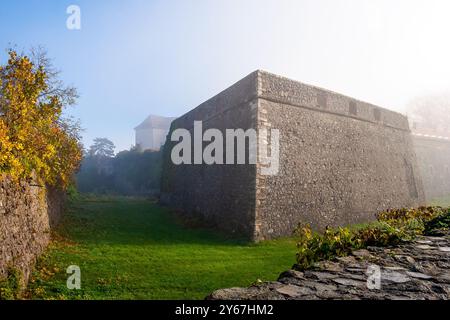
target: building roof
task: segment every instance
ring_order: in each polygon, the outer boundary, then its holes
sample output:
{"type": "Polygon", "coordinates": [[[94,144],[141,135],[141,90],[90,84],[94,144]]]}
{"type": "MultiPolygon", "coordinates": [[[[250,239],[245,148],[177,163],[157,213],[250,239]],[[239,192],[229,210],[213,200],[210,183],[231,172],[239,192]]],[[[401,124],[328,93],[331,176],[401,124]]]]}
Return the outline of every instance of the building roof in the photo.
{"type": "Polygon", "coordinates": [[[161,129],[168,130],[170,127],[172,121],[176,119],[175,117],[166,117],[154,115],[149,115],[141,124],[134,128],[135,130],[148,129],[161,129]]]}

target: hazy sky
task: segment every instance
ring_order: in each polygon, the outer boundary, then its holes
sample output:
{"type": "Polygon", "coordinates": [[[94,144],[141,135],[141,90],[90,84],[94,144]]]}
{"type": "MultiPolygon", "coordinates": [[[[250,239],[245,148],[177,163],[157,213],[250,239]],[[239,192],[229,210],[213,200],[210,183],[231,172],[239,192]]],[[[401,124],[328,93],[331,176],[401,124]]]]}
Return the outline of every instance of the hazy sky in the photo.
{"type": "MultiPolygon", "coordinates": [[[[186,0],[182,1],[120,0],[20,0],[10,1],[0,0],[0,48],[6,48],[12,43],[23,49],[39,45],[46,47],[56,66],[63,71],[63,80],[78,87],[81,94],[78,105],[68,112],[81,119],[84,129],[84,143],[89,146],[94,137],[108,137],[115,142],[119,150],[129,148],[134,142],[134,128],[150,113],[169,116],[180,115],[196,106],[256,69],[262,69],[342,93],[401,112],[408,101],[418,95],[450,90],[450,0],[313,0],[309,1],[252,0],[186,0]],[[66,28],[66,8],[72,4],[80,5],[82,15],[82,30],[72,32],[66,28]]],[[[6,55],[1,51],[1,61],[6,55]]]]}

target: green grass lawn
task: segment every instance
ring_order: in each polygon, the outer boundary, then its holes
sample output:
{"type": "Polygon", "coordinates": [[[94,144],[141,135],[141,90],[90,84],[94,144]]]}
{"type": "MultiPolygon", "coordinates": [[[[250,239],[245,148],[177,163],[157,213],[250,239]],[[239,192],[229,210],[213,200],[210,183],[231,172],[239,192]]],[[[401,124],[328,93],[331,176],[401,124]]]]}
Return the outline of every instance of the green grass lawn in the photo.
{"type": "Polygon", "coordinates": [[[188,229],[175,222],[167,210],[147,200],[122,198],[100,198],[84,197],[71,205],[64,222],[47,252],[39,261],[29,287],[28,298],[35,299],[202,299],[215,289],[237,286],[247,286],[258,280],[275,280],[280,272],[290,268],[295,262],[295,243],[293,239],[284,239],[254,244],[228,239],[211,231],[195,229],[188,229]],[[81,269],[82,289],[73,291],[66,289],[66,268],[71,265],[78,265],[81,269]]]}

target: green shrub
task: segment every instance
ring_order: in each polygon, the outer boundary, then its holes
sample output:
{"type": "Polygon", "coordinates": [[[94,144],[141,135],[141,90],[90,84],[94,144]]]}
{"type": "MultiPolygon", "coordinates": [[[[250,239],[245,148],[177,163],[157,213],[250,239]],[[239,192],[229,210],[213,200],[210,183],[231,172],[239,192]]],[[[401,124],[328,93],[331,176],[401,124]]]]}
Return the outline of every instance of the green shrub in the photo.
{"type": "Polygon", "coordinates": [[[313,232],[309,225],[299,225],[295,232],[295,234],[299,239],[297,246],[298,250],[297,255],[297,264],[301,269],[305,269],[312,265],[315,262],[319,260],[328,260],[338,256],[344,256],[350,253],[352,248],[357,247],[358,244],[352,236],[351,231],[347,228],[339,228],[335,230],[327,228],[323,235],[313,232]]]}
{"type": "Polygon", "coordinates": [[[395,225],[400,225],[404,223],[407,223],[412,220],[415,219],[426,221],[430,220],[438,216],[443,214],[444,210],[440,207],[421,207],[416,209],[412,208],[392,209],[379,213],[377,216],[378,221],[382,221],[394,224],[395,225]]]}
{"type": "Polygon", "coordinates": [[[425,234],[430,235],[438,235],[442,233],[443,232],[448,232],[450,229],[450,208],[443,214],[425,223],[425,234]]]}
{"type": "Polygon", "coordinates": [[[71,203],[76,201],[79,199],[80,195],[75,185],[73,183],[69,185],[66,191],[66,192],[68,199],[71,203]]]}
{"type": "Polygon", "coordinates": [[[411,241],[418,235],[425,233],[433,228],[449,228],[450,222],[450,210],[446,211],[439,207],[423,207],[416,209],[401,209],[389,210],[379,213],[377,217],[377,223],[356,229],[344,228],[330,229],[332,228],[326,228],[325,232],[321,234],[313,231],[309,225],[301,224],[295,229],[294,234],[298,239],[297,248],[297,263],[296,268],[302,270],[310,268],[316,262],[323,260],[330,260],[335,258],[348,255],[354,250],[365,248],[369,246],[386,246],[399,244],[403,241],[411,241]]]}
{"type": "Polygon", "coordinates": [[[8,268],[7,273],[6,279],[0,280],[0,300],[14,300],[19,298],[21,286],[21,282],[22,276],[20,271],[15,268],[8,268]]]}

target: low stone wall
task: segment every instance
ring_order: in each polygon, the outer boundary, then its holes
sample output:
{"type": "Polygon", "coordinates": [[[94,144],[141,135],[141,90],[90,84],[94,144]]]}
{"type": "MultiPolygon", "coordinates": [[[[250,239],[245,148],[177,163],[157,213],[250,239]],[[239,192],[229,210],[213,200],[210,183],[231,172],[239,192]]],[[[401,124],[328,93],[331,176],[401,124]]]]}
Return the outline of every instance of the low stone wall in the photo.
{"type": "Polygon", "coordinates": [[[437,237],[421,237],[413,242],[390,248],[373,247],[353,252],[350,256],[338,258],[333,261],[323,261],[316,264],[315,268],[302,272],[291,270],[282,273],[277,281],[267,282],[247,288],[234,288],[217,290],[206,298],[212,300],[358,300],[450,300],[450,235],[437,237]],[[379,268],[379,286],[374,279],[374,266],[379,268]]]}
{"type": "Polygon", "coordinates": [[[65,196],[63,192],[59,190],[51,188],[46,188],[35,183],[23,182],[18,185],[13,183],[6,177],[0,177],[0,278],[4,278],[8,275],[8,271],[13,268],[22,272],[23,276],[22,278],[23,284],[27,283],[33,266],[37,258],[44,250],[47,246],[50,240],[50,234],[51,228],[57,225],[60,220],[63,208],[65,196]]]}

